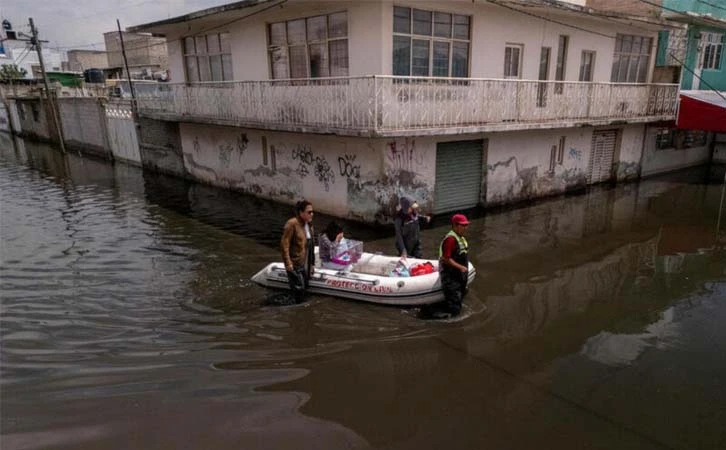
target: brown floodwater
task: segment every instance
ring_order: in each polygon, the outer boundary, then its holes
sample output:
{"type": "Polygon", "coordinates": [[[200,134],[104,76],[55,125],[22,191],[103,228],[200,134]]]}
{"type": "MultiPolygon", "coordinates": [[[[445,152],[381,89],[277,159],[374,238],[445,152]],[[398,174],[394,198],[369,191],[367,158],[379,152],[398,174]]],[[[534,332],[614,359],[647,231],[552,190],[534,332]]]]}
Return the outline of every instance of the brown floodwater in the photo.
{"type": "MultiPolygon", "coordinates": [[[[316,295],[299,306],[276,306],[272,294],[248,281],[258,269],[278,258],[277,241],[290,208],[217,189],[58,151],[0,134],[0,290],[0,445],[1,449],[442,449],[726,449],[726,217],[719,217],[724,168],[701,168],[508,209],[470,212],[469,240],[478,273],[460,318],[448,321],[420,321],[414,309],[384,307],[316,295]]],[[[393,248],[392,230],[346,224],[348,235],[365,241],[366,250],[390,252],[393,248]]],[[[448,227],[443,216],[423,230],[424,254],[431,256],[448,227]]],[[[321,228],[329,218],[320,215],[315,222],[321,228]]]]}

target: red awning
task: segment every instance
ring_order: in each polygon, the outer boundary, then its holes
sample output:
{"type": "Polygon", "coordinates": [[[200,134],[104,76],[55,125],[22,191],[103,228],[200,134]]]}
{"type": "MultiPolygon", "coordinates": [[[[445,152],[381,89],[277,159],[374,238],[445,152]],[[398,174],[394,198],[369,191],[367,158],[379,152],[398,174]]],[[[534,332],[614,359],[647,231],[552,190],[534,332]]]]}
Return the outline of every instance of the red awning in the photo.
{"type": "Polygon", "coordinates": [[[699,130],[717,132],[726,132],[726,92],[704,91],[681,91],[679,111],[676,126],[681,129],[699,130]]]}

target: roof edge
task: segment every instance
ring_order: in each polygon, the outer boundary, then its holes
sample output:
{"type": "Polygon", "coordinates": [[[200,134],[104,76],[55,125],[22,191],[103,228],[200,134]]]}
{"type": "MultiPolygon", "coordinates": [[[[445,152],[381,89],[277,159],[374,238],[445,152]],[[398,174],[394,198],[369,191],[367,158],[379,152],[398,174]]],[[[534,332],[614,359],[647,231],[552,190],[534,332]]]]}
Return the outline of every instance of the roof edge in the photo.
{"type": "Polygon", "coordinates": [[[162,26],[177,24],[218,14],[230,11],[242,9],[272,2],[274,0],[242,0],[232,3],[230,3],[193,12],[183,15],[153,22],[127,27],[124,31],[131,32],[148,32],[149,29],[162,26]]]}

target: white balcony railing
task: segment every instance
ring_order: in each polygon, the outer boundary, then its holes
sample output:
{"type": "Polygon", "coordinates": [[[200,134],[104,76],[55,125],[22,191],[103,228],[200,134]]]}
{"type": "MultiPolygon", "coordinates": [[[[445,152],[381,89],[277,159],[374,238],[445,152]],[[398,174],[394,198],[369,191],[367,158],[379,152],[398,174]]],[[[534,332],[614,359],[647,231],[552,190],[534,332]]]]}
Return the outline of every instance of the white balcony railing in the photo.
{"type": "Polygon", "coordinates": [[[139,110],[143,113],[160,114],[189,120],[286,130],[291,129],[348,134],[384,135],[399,132],[436,132],[536,127],[542,127],[549,123],[588,123],[674,119],[677,105],[678,84],[591,83],[493,79],[468,79],[370,76],[319,79],[183,84],[147,84],[137,92],[139,110]]]}

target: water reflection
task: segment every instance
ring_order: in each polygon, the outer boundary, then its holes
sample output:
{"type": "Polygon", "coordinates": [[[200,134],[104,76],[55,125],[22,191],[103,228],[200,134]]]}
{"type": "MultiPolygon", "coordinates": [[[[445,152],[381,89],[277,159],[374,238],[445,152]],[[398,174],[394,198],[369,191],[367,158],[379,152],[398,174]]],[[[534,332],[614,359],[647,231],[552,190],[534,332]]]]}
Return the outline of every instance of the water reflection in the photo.
{"type": "MultiPolygon", "coordinates": [[[[2,234],[1,372],[3,448],[284,448],[288,447],[373,448],[540,448],[544,439],[552,448],[717,448],[726,442],[721,424],[726,415],[715,406],[726,400],[725,389],[714,381],[726,376],[722,353],[726,267],[723,238],[716,234],[721,184],[710,184],[715,168],[684,173],[478,216],[469,228],[472,258],[480,274],[472,286],[462,319],[434,324],[418,320],[414,310],[382,307],[318,296],[294,308],[266,306],[267,291],[249,283],[250,276],[278,255],[279,230],[290,214],[287,207],[123,166],[67,155],[30,142],[0,140],[0,230],[2,234]],[[708,411],[710,421],[678,414],[687,407],[708,411]],[[668,414],[680,416],[678,427],[667,421],[668,414]]],[[[348,231],[373,251],[392,251],[392,232],[347,223],[348,231]]],[[[433,255],[448,227],[443,217],[422,232],[425,251],[433,255]]]]}

